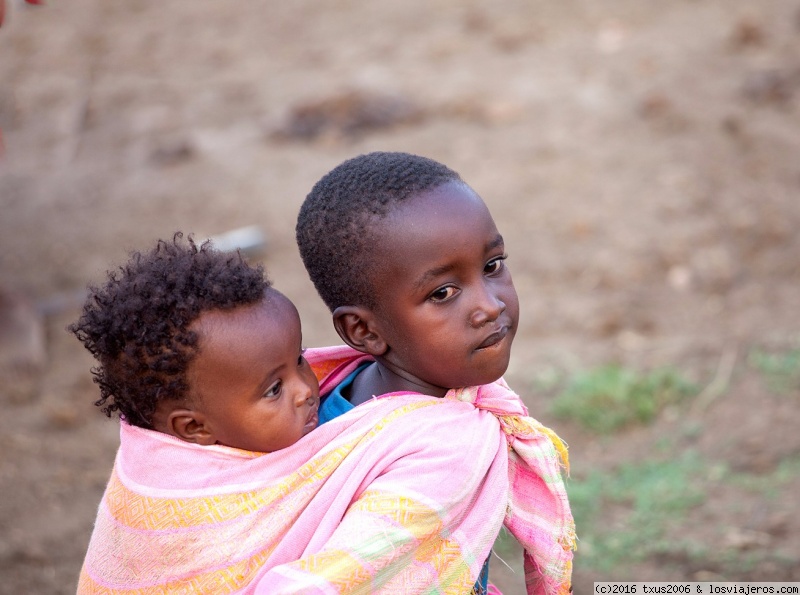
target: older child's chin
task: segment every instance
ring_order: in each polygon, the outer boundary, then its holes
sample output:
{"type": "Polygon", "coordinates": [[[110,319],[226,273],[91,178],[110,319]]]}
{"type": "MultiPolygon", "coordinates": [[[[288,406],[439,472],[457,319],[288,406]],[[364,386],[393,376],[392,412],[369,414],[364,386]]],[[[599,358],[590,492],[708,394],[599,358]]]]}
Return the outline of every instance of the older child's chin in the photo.
{"type": "Polygon", "coordinates": [[[475,385],[488,384],[497,380],[505,374],[508,368],[510,360],[510,349],[505,349],[500,346],[495,346],[482,349],[478,356],[474,370],[479,371],[479,377],[471,384],[475,385]]]}

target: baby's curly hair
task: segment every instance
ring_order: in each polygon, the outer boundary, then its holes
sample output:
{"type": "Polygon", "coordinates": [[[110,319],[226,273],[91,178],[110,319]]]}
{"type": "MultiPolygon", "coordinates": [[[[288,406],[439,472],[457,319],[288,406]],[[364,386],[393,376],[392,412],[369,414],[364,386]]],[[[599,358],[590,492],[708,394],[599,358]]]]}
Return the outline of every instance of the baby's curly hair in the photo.
{"type": "Polygon", "coordinates": [[[436,188],[449,182],[462,181],[458,174],[444,165],[428,158],[401,152],[374,152],[346,160],[318,181],[306,198],[300,210],[296,226],[296,239],[303,262],[319,294],[331,311],[342,305],[360,305],[375,308],[371,284],[371,248],[378,239],[370,231],[373,221],[384,217],[399,204],[411,197],[436,188]]]}
{"type": "Polygon", "coordinates": [[[127,264],[108,272],[108,281],[101,287],[91,286],[80,319],[68,327],[100,363],[91,371],[100,388],[101,397],[96,403],[109,418],[115,413],[133,425],[152,430],[153,415],[159,402],[185,399],[188,388],[186,369],[198,351],[198,335],[188,328],[205,310],[226,310],[259,302],[271,284],[265,276],[263,266],[252,267],[237,253],[226,253],[214,250],[209,241],[198,246],[190,235],[184,242],[182,233],[177,232],[171,241],[159,240],[153,249],[148,253],[133,252],[127,264]]]}

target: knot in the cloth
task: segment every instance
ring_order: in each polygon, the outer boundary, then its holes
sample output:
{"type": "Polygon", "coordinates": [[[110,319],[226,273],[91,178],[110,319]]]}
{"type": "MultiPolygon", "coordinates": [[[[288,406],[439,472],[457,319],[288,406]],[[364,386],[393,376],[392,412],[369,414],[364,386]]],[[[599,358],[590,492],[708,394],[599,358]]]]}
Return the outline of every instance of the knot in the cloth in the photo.
{"type": "Polygon", "coordinates": [[[568,473],[569,469],[569,463],[567,446],[555,432],[528,415],[528,411],[521,399],[501,378],[496,382],[485,385],[452,389],[444,397],[472,404],[477,409],[490,412],[497,418],[503,431],[507,437],[509,447],[513,449],[516,440],[534,440],[543,438],[551,443],[558,455],[561,464],[568,473]]]}
{"type": "Polygon", "coordinates": [[[527,416],[528,412],[520,397],[509,388],[502,378],[495,382],[485,385],[461,388],[451,389],[445,397],[473,404],[476,408],[489,411],[499,416],[508,415],[527,416]]]}
{"type": "Polygon", "coordinates": [[[472,404],[477,410],[490,412],[498,421],[508,446],[508,479],[509,493],[504,524],[525,550],[525,564],[526,588],[528,595],[565,595],[570,592],[573,551],[576,545],[575,527],[561,473],[563,468],[568,471],[568,459],[567,446],[554,432],[531,417],[521,399],[501,379],[489,385],[450,390],[445,397],[472,404]]]}

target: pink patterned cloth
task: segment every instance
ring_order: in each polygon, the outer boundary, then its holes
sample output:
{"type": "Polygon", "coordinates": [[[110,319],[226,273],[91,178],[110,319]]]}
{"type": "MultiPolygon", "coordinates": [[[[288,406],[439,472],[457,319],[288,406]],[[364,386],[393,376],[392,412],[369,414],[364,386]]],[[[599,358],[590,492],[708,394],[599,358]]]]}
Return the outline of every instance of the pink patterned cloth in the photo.
{"type": "MultiPolygon", "coordinates": [[[[567,454],[556,435],[528,417],[520,399],[501,381],[492,385],[451,391],[443,400],[407,392],[378,397],[323,425],[287,449],[265,455],[220,446],[200,447],[157,432],[121,424],[121,446],[98,515],[78,586],[78,593],[265,593],[469,593],[503,523],[524,546],[528,594],[565,594],[569,589],[574,532],[557,453],[567,454]]],[[[323,394],[365,359],[346,347],[308,350],[306,354],[321,381],[323,394]]]]}

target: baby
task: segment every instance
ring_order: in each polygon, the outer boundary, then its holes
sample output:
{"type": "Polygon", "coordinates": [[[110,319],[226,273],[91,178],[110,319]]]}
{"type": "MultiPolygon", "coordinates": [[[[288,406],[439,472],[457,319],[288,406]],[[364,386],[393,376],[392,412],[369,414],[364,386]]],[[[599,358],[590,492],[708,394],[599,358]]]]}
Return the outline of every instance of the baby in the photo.
{"type": "Polygon", "coordinates": [[[117,414],[129,425],[160,432],[200,446],[221,445],[254,452],[272,452],[292,445],[317,426],[318,382],[303,355],[300,318],[293,304],[271,286],[260,267],[251,267],[237,254],[218,253],[208,245],[198,246],[190,239],[185,243],[177,233],[173,242],[160,241],[150,253],[136,253],[126,265],[111,273],[105,286],[92,289],[79,321],[68,327],[101,364],[92,370],[102,395],[96,404],[108,415],[117,414]]]}

